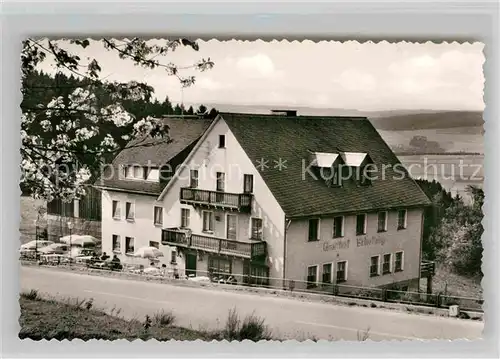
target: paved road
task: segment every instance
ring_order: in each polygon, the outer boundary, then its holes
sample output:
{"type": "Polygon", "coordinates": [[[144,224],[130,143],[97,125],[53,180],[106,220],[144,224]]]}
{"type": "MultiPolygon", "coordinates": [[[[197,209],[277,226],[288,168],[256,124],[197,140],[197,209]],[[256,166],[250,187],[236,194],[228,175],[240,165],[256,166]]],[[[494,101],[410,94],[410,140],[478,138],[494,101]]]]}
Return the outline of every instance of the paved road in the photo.
{"type": "Polygon", "coordinates": [[[483,328],[482,322],[402,313],[396,311],[359,307],[349,307],[317,302],[305,302],[295,299],[261,296],[251,293],[227,292],[214,289],[184,287],[158,283],[94,276],[23,266],[21,270],[21,291],[37,289],[42,293],[46,293],[58,297],[93,298],[95,307],[110,309],[114,307],[121,308],[121,315],[127,318],[135,318],[143,320],[146,314],[153,314],[161,309],[172,310],[179,325],[196,329],[220,328],[224,325],[228,312],[232,308],[236,308],[241,316],[253,313],[264,318],[278,337],[302,339],[313,336],[319,339],[334,339],[357,340],[358,333],[370,328],[370,340],[443,339],[480,338],[483,328]]]}

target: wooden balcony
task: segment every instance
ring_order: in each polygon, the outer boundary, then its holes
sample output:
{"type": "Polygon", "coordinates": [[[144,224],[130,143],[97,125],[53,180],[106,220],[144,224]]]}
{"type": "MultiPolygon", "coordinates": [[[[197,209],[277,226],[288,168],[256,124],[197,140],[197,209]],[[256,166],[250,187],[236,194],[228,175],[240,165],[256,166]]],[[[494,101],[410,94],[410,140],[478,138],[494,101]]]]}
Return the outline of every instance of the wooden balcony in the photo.
{"type": "Polygon", "coordinates": [[[180,195],[180,199],[181,203],[210,208],[218,208],[225,210],[237,211],[247,213],[251,213],[252,198],[253,198],[252,194],[246,193],[232,193],[212,191],[198,189],[186,187],[187,188],[181,188],[180,195]]]}
{"type": "Polygon", "coordinates": [[[267,249],[266,242],[262,241],[248,242],[244,242],[219,238],[194,234],[188,235],[188,231],[178,228],[162,229],[162,245],[173,245],[181,247],[204,251],[212,253],[229,255],[252,260],[264,260],[267,254],[267,249]]]}
{"type": "Polygon", "coordinates": [[[435,274],[435,262],[431,261],[422,261],[420,269],[420,277],[423,278],[427,277],[432,276],[435,274]]]}

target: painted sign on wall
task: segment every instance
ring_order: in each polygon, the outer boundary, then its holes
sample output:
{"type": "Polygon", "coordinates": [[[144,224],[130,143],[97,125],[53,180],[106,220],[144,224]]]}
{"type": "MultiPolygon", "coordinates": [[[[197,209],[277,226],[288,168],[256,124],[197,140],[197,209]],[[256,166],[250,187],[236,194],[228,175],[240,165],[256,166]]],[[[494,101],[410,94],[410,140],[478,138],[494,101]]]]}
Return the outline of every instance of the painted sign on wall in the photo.
{"type": "Polygon", "coordinates": [[[334,242],[325,242],[323,245],[323,251],[333,251],[341,249],[348,249],[350,244],[350,240],[348,239],[346,240],[338,240],[334,242]]]}
{"type": "Polygon", "coordinates": [[[366,246],[379,245],[383,246],[387,240],[383,237],[377,237],[371,236],[373,237],[367,237],[357,238],[356,243],[357,241],[357,247],[362,247],[366,246]]]}

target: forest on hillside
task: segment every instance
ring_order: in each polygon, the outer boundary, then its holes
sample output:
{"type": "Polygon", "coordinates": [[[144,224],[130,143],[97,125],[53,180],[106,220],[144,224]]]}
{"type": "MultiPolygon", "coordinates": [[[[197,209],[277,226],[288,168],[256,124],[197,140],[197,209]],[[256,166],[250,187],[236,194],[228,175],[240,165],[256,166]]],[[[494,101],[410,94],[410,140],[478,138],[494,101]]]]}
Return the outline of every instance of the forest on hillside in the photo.
{"type": "MultiPolygon", "coordinates": [[[[147,85],[138,83],[132,84],[138,87],[146,86],[148,91],[139,91],[149,94],[146,98],[139,96],[122,96],[118,99],[115,97],[120,96],[120,91],[130,91],[129,88],[121,88],[117,85],[102,82],[87,78],[68,76],[60,72],[54,76],[40,71],[32,71],[22,77],[22,90],[23,98],[20,106],[23,114],[28,113],[35,113],[35,120],[30,123],[30,131],[38,136],[42,136],[48,141],[60,135],[58,128],[47,129],[47,124],[51,112],[50,107],[58,98],[61,102],[61,107],[69,110],[66,116],[62,111],[61,116],[76,121],[74,126],[79,127],[78,121],[83,121],[86,116],[92,114],[79,109],[79,116],[85,117],[80,120],[70,109],[74,102],[75,90],[84,89],[96,99],[95,107],[102,109],[119,102],[127,112],[134,116],[135,120],[126,125],[118,126],[108,121],[99,121],[95,123],[100,133],[112,135],[117,144],[117,148],[124,148],[130,140],[130,135],[134,133],[134,125],[147,117],[159,118],[170,115],[195,115],[208,118],[215,118],[218,112],[213,107],[210,111],[204,104],[196,108],[190,107],[186,108],[181,104],[173,104],[167,96],[162,102],[152,97],[153,89],[147,85]],[[110,90],[110,86],[115,88],[110,90]]],[[[99,147],[102,138],[96,136],[85,141],[85,148],[73,148],[81,163],[91,163],[95,161],[95,154],[85,149],[99,147]]],[[[30,194],[32,184],[22,180],[21,187],[23,194],[30,194]]],[[[117,153],[111,151],[100,158],[106,162],[111,162],[117,153]]]]}
{"type": "MultiPolygon", "coordinates": [[[[62,73],[57,73],[54,77],[42,71],[35,71],[24,77],[22,83],[23,99],[21,105],[22,109],[36,108],[41,106],[45,106],[54,98],[61,96],[64,98],[68,98],[76,88],[89,88],[96,96],[99,100],[101,106],[105,106],[115,101],[110,94],[109,89],[103,89],[98,82],[76,77],[72,75],[68,76],[62,73]]],[[[141,99],[121,101],[124,107],[138,118],[143,118],[148,116],[159,117],[170,115],[203,115],[214,118],[218,112],[213,108],[209,111],[207,107],[202,104],[197,109],[190,105],[187,109],[181,104],[173,104],[167,96],[162,102],[157,99],[149,98],[145,101],[141,99]]]]}
{"type": "Polygon", "coordinates": [[[435,181],[417,180],[418,184],[432,202],[432,206],[428,207],[424,213],[424,228],[422,250],[424,259],[435,261],[439,264],[447,267],[455,273],[469,277],[482,276],[481,268],[483,248],[481,239],[483,232],[482,221],[483,217],[484,191],[480,188],[469,185],[468,190],[473,200],[471,204],[466,204],[459,195],[453,197],[450,192],[445,190],[439,182],[435,181]]]}

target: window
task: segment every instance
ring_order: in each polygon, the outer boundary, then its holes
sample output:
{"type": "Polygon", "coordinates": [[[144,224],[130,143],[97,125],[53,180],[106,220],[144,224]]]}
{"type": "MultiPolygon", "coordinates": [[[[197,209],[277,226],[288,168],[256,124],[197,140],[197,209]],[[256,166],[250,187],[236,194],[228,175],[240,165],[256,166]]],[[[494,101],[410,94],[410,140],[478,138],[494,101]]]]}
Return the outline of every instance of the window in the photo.
{"type": "Polygon", "coordinates": [[[219,148],[225,148],[225,135],[219,135],[219,148]]]}
{"type": "Polygon", "coordinates": [[[407,225],[407,210],[399,210],[398,213],[398,225],[397,229],[400,230],[405,229],[407,225]]]}
{"type": "Polygon", "coordinates": [[[382,273],[385,274],[391,273],[391,254],[386,254],[383,256],[383,260],[382,273]]]}
{"type": "Polygon", "coordinates": [[[258,218],[252,218],[251,221],[251,238],[254,239],[259,240],[263,240],[263,236],[262,219],[258,218]]]}
{"type": "Polygon", "coordinates": [[[189,228],[190,224],[190,210],[185,208],[182,208],[181,211],[181,228],[189,228]]]}
{"type": "Polygon", "coordinates": [[[363,167],[360,167],[359,182],[360,185],[365,186],[371,184],[371,180],[372,178],[371,174],[373,170],[373,169],[368,170],[369,165],[367,165],[363,167]]]}
{"type": "Polygon", "coordinates": [[[340,175],[341,171],[341,167],[340,165],[338,166],[333,166],[332,169],[332,182],[333,186],[337,186],[338,187],[342,186],[342,178],[340,175]]]}
{"type": "Polygon", "coordinates": [[[143,178],[143,168],[142,168],[138,166],[134,166],[133,169],[133,175],[135,179],[139,179],[143,178]]]}
{"type": "Polygon", "coordinates": [[[317,284],[317,271],[318,267],[316,265],[314,266],[309,266],[307,269],[307,288],[311,288],[316,286],[317,284]]]}
{"type": "Polygon", "coordinates": [[[342,216],[336,216],[338,217],[334,217],[333,226],[333,238],[338,238],[343,236],[344,234],[343,227],[344,221],[344,217],[342,216]]]}
{"type": "Polygon", "coordinates": [[[402,271],[403,269],[403,264],[404,256],[403,252],[399,252],[395,253],[395,266],[394,271],[397,272],[402,271]]]}
{"type": "Polygon", "coordinates": [[[126,219],[129,220],[134,220],[134,208],[133,203],[129,202],[126,202],[126,219]]]}
{"type": "Polygon", "coordinates": [[[370,275],[371,277],[379,275],[379,262],[380,256],[373,256],[372,258],[371,256],[370,267],[370,275]]]}
{"type": "Polygon", "coordinates": [[[157,225],[162,225],[163,221],[163,208],[161,207],[155,206],[154,209],[154,224],[157,225]]]}
{"type": "Polygon", "coordinates": [[[129,165],[125,166],[124,167],[125,178],[132,179],[133,179],[134,175],[134,167],[129,165]]]}
{"type": "Polygon", "coordinates": [[[176,258],[177,260],[177,255],[176,251],[171,251],[171,264],[175,264],[177,263],[176,258]]]}
{"type": "Polygon", "coordinates": [[[360,214],[356,216],[356,235],[361,235],[366,234],[366,214],[360,214]]]}
{"type": "Polygon", "coordinates": [[[148,175],[146,175],[145,178],[147,181],[159,182],[160,176],[160,172],[158,168],[147,168],[147,171],[144,172],[148,175]]]}
{"type": "Polygon", "coordinates": [[[251,281],[250,282],[251,284],[262,285],[268,285],[269,270],[266,266],[251,265],[250,268],[251,281]]]}
{"type": "Polygon", "coordinates": [[[126,165],[122,165],[122,174],[125,179],[142,180],[158,182],[159,180],[159,168],[142,166],[126,165]]]}
{"type": "Polygon", "coordinates": [[[151,169],[147,167],[143,167],[143,179],[146,180],[147,180],[149,175],[150,170],[151,169]]]}
{"type": "Polygon", "coordinates": [[[120,252],[121,245],[120,240],[120,236],[116,235],[113,235],[112,238],[112,251],[115,252],[120,252]]]}
{"type": "Polygon", "coordinates": [[[341,283],[346,281],[347,279],[347,262],[345,261],[339,261],[341,262],[337,262],[337,283],[341,283]]]}
{"type": "Polygon", "coordinates": [[[387,229],[387,212],[383,211],[378,213],[378,232],[385,232],[387,229]]]}
{"type": "Polygon", "coordinates": [[[190,187],[193,188],[197,188],[198,186],[198,170],[191,170],[190,173],[190,187]]]}
{"type": "Polygon", "coordinates": [[[217,172],[216,177],[216,191],[220,192],[224,192],[225,188],[224,183],[225,185],[225,174],[222,172],[217,172]]]}
{"type": "Polygon", "coordinates": [[[122,165],[121,168],[121,173],[122,179],[126,179],[128,175],[127,173],[128,171],[128,166],[126,165],[122,165]]]}
{"type": "Polygon", "coordinates": [[[118,219],[120,218],[120,210],[119,201],[112,200],[112,214],[113,218],[118,219]]]}
{"type": "Polygon", "coordinates": [[[249,174],[245,174],[244,177],[244,193],[252,193],[253,191],[253,175],[249,174]]]}
{"type": "Polygon", "coordinates": [[[326,264],[323,264],[322,281],[324,283],[331,283],[332,275],[332,264],[330,263],[326,264]]]}
{"type": "Polygon", "coordinates": [[[153,241],[149,241],[149,246],[152,247],[159,249],[159,242],[153,241]]]}
{"type": "Polygon", "coordinates": [[[206,232],[213,232],[214,228],[214,216],[213,212],[207,211],[203,211],[203,231],[206,232]]]}
{"type": "Polygon", "coordinates": [[[210,256],[209,258],[208,269],[209,272],[215,274],[223,275],[229,276],[232,272],[232,263],[230,259],[223,258],[219,257],[210,256]]]}
{"type": "Polygon", "coordinates": [[[318,241],[319,239],[319,219],[310,219],[309,222],[309,226],[308,241],[318,241]]]}
{"type": "Polygon", "coordinates": [[[134,238],[130,237],[125,237],[125,253],[130,254],[130,253],[134,253],[134,238]]]}
{"type": "Polygon", "coordinates": [[[236,240],[237,238],[237,231],[238,233],[237,226],[238,228],[237,221],[237,215],[232,214],[228,214],[227,217],[227,226],[226,235],[227,239],[236,240]]]}

